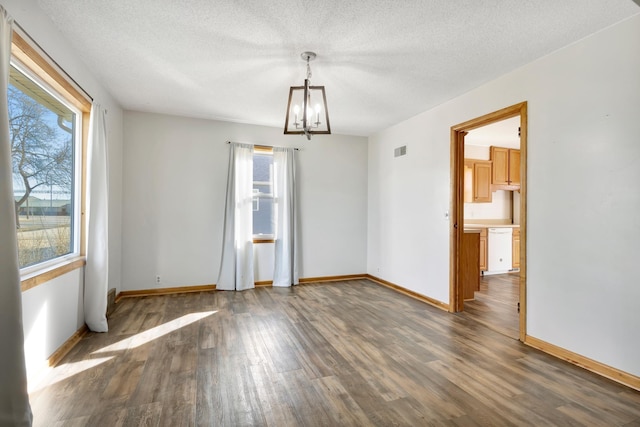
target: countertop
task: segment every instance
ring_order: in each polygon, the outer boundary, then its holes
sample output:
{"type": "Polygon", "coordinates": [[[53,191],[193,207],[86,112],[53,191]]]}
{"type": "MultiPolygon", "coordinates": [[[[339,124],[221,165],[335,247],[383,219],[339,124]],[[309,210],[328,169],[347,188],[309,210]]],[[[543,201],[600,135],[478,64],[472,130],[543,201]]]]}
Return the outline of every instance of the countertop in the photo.
{"type": "Polygon", "coordinates": [[[464,223],[464,227],[465,231],[468,229],[492,228],[518,228],[521,226],[518,224],[496,224],[474,223],[464,223]]]}

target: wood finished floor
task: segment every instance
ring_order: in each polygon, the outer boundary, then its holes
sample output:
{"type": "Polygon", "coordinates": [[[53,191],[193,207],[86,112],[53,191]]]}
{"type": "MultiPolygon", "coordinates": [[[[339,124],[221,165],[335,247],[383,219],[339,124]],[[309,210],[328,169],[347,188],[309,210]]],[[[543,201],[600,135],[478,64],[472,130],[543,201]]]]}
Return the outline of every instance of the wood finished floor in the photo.
{"type": "Polygon", "coordinates": [[[517,309],[517,304],[519,300],[519,273],[509,273],[507,274],[491,275],[481,276],[480,281],[480,291],[476,291],[474,300],[464,301],[464,316],[481,323],[505,335],[514,339],[519,339],[519,315],[517,309]]]}
{"type": "Polygon", "coordinates": [[[368,426],[408,426],[453,425],[459,426],[562,425],[640,426],[640,393],[532,349],[465,316],[450,314],[365,280],[305,285],[287,289],[265,287],[243,292],[213,292],[125,299],[117,305],[108,333],[87,335],[48,376],[42,387],[31,394],[35,426],[368,426]]]}

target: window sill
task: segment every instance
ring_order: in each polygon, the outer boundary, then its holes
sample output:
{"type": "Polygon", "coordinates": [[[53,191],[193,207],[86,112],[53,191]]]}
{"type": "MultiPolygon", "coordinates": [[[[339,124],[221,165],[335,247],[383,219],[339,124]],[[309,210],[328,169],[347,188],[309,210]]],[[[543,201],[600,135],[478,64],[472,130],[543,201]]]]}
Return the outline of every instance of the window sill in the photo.
{"type": "Polygon", "coordinates": [[[267,235],[269,236],[265,236],[255,237],[253,238],[253,242],[254,244],[269,243],[275,243],[275,240],[273,236],[271,235],[267,235]]]}
{"type": "Polygon", "coordinates": [[[86,264],[86,260],[84,256],[79,256],[77,257],[70,258],[47,268],[24,275],[21,279],[21,291],[24,292],[56,278],[71,271],[81,268],[86,264]]]}

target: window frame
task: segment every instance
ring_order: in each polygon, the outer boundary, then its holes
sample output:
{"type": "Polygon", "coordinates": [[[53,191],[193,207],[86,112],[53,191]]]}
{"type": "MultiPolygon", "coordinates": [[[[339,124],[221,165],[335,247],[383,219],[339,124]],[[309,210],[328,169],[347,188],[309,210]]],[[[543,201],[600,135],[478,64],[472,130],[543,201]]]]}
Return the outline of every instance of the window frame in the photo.
{"type": "Polygon", "coordinates": [[[44,283],[69,272],[83,267],[86,263],[86,173],[86,159],[89,130],[89,121],[92,103],[89,97],[81,92],[76,86],[75,82],[62,71],[35,42],[29,40],[28,36],[14,29],[12,36],[11,59],[27,70],[68,103],[75,107],[81,113],[77,119],[81,129],[76,159],[77,164],[74,168],[79,168],[79,173],[76,178],[75,202],[79,204],[79,209],[75,211],[79,217],[74,219],[78,241],[78,250],[73,253],[62,256],[37,264],[20,269],[22,292],[44,283]]]}

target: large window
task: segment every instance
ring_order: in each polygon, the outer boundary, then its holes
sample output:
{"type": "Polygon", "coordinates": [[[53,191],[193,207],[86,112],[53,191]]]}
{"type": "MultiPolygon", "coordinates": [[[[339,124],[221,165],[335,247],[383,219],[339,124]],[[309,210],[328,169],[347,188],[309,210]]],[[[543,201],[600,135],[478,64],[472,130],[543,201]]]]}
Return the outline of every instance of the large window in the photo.
{"type": "Polygon", "coordinates": [[[49,87],[34,73],[16,61],[12,61],[8,94],[8,102],[17,236],[20,267],[27,268],[67,256],[78,255],[80,250],[79,216],[80,184],[80,150],[82,113],[62,96],[49,87]]]}
{"type": "Polygon", "coordinates": [[[273,154],[269,151],[256,151],[253,156],[253,229],[254,239],[264,240],[273,238],[275,224],[273,210],[274,205],[273,192],[273,154]]]}

